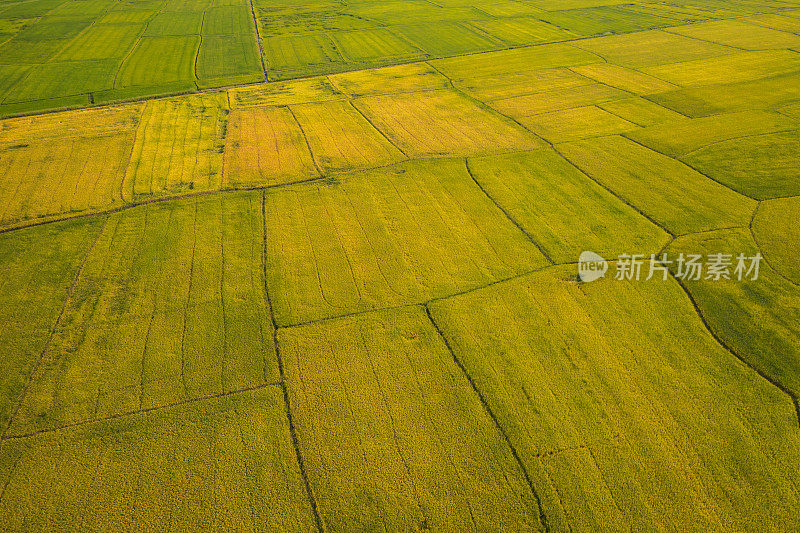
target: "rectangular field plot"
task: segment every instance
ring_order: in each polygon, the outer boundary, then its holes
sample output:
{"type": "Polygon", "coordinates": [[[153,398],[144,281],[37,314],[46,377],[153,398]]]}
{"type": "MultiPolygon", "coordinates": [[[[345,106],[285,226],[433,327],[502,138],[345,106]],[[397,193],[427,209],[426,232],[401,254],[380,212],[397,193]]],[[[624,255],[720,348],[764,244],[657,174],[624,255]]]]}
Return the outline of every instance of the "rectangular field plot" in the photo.
{"type": "Polygon", "coordinates": [[[596,63],[598,56],[565,44],[550,44],[541,46],[491,52],[483,54],[435,60],[430,62],[435,68],[454,81],[467,79],[528,72],[544,69],[596,63]]]}
{"type": "Polygon", "coordinates": [[[622,137],[613,136],[559,145],[558,150],[584,172],[613,191],[673,233],[678,234],[735,226],[746,226],[755,208],[755,202],[710,179],[696,171],[675,160],[646,148],[622,137]]]}
{"type": "Polygon", "coordinates": [[[342,73],[328,76],[329,81],[339,90],[351,96],[360,96],[376,94],[386,94],[408,92],[425,89],[442,89],[447,88],[449,81],[425,63],[413,63],[406,65],[401,65],[342,73]]]}
{"type": "Polygon", "coordinates": [[[572,67],[571,70],[596,81],[639,95],[657,93],[677,89],[676,85],[634,70],[607,63],[572,67]]]}
{"type": "Polygon", "coordinates": [[[378,131],[347,101],[332,101],[332,102],[296,105],[291,107],[304,132],[314,158],[322,171],[346,171],[378,167],[404,160],[405,156],[378,131]]]}
{"type": "Polygon", "coordinates": [[[752,224],[753,234],[764,256],[768,258],[773,268],[791,280],[796,284],[800,285],[800,263],[796,259],[796,253],[792,244],[800,241],[800,225],[796,224],[796,213],[800,212],[800,196],[770,200],[761,203],[752,224]]]}
{"type": "Polygon", "coordinates": [[[762,134],[800,129],[800,120],[795,120],[775,112],[753,111],[723,114],[708,117],[685,120],[680,122],[656,126],[629,133],[629,137],[657,151],[674,157],[678,157],[710,145],[723,141],[741,137],[747,137],[762,134]]]}
{"type": "Polygon", "coordinates": [[[359,30],[332,34],[332,38],[338,50],[346,61],[357,63],[390,63],[396,61],[408,61],[414,59],[420,59],[425,57],[424,53],[406,41],[398,37],[386,29],[359,30]]]}
{"type": "Polygon", "coordinates": [[[110,88],[112,84],[119,62],[113,59],[95,60],[60,62],[53,62],[34,67],[26,78],[12,88],[6,95],[4,103],[29,101],[63,97],[82,94],[110,88]]]}
{"type": "Polygon", "coordinates": [[[486,20],[470,21],[470,25],[475,27],[487,34],[506,43],[513,45],[522,45],[564,41],[574,39],[577,35],[537,19],[531,18],[516,18],[512,19],[486,20]]]}
{"type": "Polygon", "coordinates": [[[800,17],[785,16],[780,14],[764,14],[746,18],[742,20],[745,22],[786,32],[800,34],[800,17]]]}
{"type": "Polygon", "coordinates": [[[440,23],[396,26],[391,30],[411,41],[432,56],[446,56],[494,49],[502,47],[502,43],[481,32],[476,31],[464,25],[453,22],[442,22],[440,23]]]}
{"type": "Polygon", "coordinates": [[[339,71],[345,68],[344,61],[335,44],[330,37],[324,34],[308,35],[271,37],[267,36],[263,38],[262,44],[264,56],[270,75],[270,79],[283,79],[339,71]]]}
{"type": "Polygon", "coordinates": [[[584,36],[598,35],[607,32],[622,33],[654,28],[674,24],[674,20],[655,15],[640,13],[613,6],[600,6],[583,9],[573,9],[553,12],[537,15],[540,19],[571,32],[584,36]]]}
{"type": "Polygon", "coordinates": [[[57,55],[55,59],[64,61],[116,58],[123,58],[133,46],[142,31],[142,26],[138,24],[98,24],[90,28],[74,39],[57,55]]]}
{"type": "Polygon", "coordinates": [[[325,184],[308,184],[266,191],[266,204],[268,283],[279,325],[295,324],[364,310],[417,302],[463,290],[542,266],[546,261],[534,245],[503,214],[469,177],[463,160],[430,160],[404,163],[390,168],[370,171],[325,184]]]}
{"type": "Polygon", "coordinates": [[[175,83],[182,83],[193,86],[194,78],[194,61],[200,41],[199,35],[177,37],[146,37],[141,39],[136,47],[120,68],[115,84],[115,88],[120,88],[134,86],[158,86],[175,83]]]}
{"type": "Polygon", "coordinates": [[[356,99],[354,103],[372,123],[406,154],[412,157],[472,155],[478,153],[497,153],[518,150],[536,149],[544,146],[542,142],[512,121],[495,113],[452,91],[430,91],[397,95],[375,96],[356,99]]]}
{"type": "Polygon", "coordinates": [[[136,128],[142,108],[140,104],[126,104],[122,105],[97,107],[93,109],[78,110],[21,117],[7,119],[0,121],[0,146],[5,144],[14,145],[24,144],[39,140],[77,136],[92,136],[131,132],[136,128]]]}
{"type": "MultiPolygon", "coordinates": [[[[782,268],[782,264],[769,252],[775,248],[769,245],[763,248],[756,245],[746,228],[686,236],[675,240],[668,249],[670,255],[687,254],[728,254],[732,255],[731,280],[686,280],[686,285],[713,331],[744,360],[797,397],[800,393],[800,289],[795,281],[785,276],[792,271],[776,272],[771,265],[782,268]],[[760,251],[770,262],[761,261],[757,280],[751,280],[752,274],[739,281],[734,273],[739,253],[751,258],[760,251]]],[[[790,268],[796,269],[796,254],[791,239],[797,230],[787,228],[787,232],[779,235],[779,244],[794,264],[790,268]]],[[[776,200],[763,203],[753,223],[754,233],[763,247],[760,219],[763,208],[776,200]]],[[[793,212],[782,212],[781,216],[793,223],[793,212]]],[[[769,229],[782,230],[779,225],[769,229]]],[[[750,265],[749,259],[744,262],[746,267],[750,265]]]]}
{"type": "Polygon", "coordinates": [[[800,101],[800,73],[796,72],[764,79],[705,87],[696,87],[647,96],[653,102],[691,117],[702,117],[725,112],[764,109],[773,109],[800,101]]]}
{"type": "Polygon", "coordinates": [[[669,31],[690,37],[748,50],[761,50],[795,48],[800,47],[800,35],[781,31],[752,24],[737,20],[722,20],[671,28],[669,31]]]}
{"type": "Polygon", "coordinates": [[[649,74],[676,84],[687,87],[754,80],[793,72],[800,71],[800,53],[783,50],[781,51],[747,52],[708,59],[699,60],[659,66],[645,69],[649,74]]]}
{"type": "Polygon", "coordinates": [[[291,111],[284,107],[255,108],[237,109],[230,114],[226,139],[223,186],[228,187],[242,187],[271,185],[313,178],[319,175],[301,129],[291,111]]]}
{"type": "Polygon", "coordinates": [[[716,180],[750,197],[761,200],[771,198],[800,195],[800,180],[798,180],[798,161],[800,161],[800,130],[752,136],[722,141],[697,150],[683,157],[684,161],[716,180]]]}
{"type": "MultiPolygon", "coordinates": [[[[0,427],[5,429],[41,352],[45,348],[50,330],[56,320],[73,281],[92,242],[101,229],[101,219],[88,219],[40,226],[0,235],[0,269],[4,273],[0,287],[0,320],[4,326],[0,329],[0,427]]],[[[4,465],[0,464],[0,473],[4,465]]]]}
{"type": "Polygon", "coordinates": [[[551,149],[535,152],[469,159],[469,167],[474,178],[480,185],[542,248],[557,263],[575,262],[582,250],[591,250],[605,257],[615,257],[621,253],[656,253],[666,242],[668,235],[603,188],[592,181],[551,149]]]}
{"type": "Polygon", "coordinates": [[[518,463],[476,394],[421,308],[384,311],[280,331],[279,341],[286,344],[287,378],[301,452],[323,522],[330,530],[445,531],[463,529],[469,523],[477,531],[504,528],[517,531],[542,531],[537,504],[518,463]]]}
{"type": "Polygon", "coordinates": [[[100,238],[89,255],[76,284],[10,431],[20,434],[257,386],[278,378],[264,289],[262,256],[263,244],[261,195],[235,193],[206,198],[151,204],[111,215],[100,238]]]}
{"type": "Polygon", "coordinates": [[[264,75],[257,46],[254,37],[247,35],[243,36],[233,35],[223,35],[219,36],[204,36],[199,49],[196,64],[196,73],[200,86],[215,86],[264,81],[264,75]]]}
{"type": "Polygon", "coordinates": [[[60,530],[80,523],[83,530],[136,530],[144,524],[159,531],[177,530],[310,531],[315,525],[292,443],[279,387],[270,387],[257,391],[169,408],[153,412],[5,442],[0,455],[0,481],[6,488],[0,508],[0,519],[4,530],[60,530]]]}
{"type": "Polygon", "coordinates": [[[268,9],[259,7],[258,2],[254,2],[256,11],[260,34],[266,36],[317,33],[348,30],[357,30],[374,28],[378,23],[368,20],[350,14],[324,10],[314,10],[306,12],[302,8],[295,10],[278,10],[272,11],[268,9]]]}
{"type": "Polygon", "coordinates": [[[71,214],[122,205],[120,195],[121,179],[133,141],[131,133],[105,136],[55,138],[8,147],[0,149],[0,225],[8,225],[42,217],[71,214]]]}
{"type": "Polygon", "coordinates": [[[606,61],[630,68],[638,68],[715,57],[737,52],[736,49],[683,36],[661,31],[648,31],[622,35],[602,37],[574,42],[574,46],[595,53],[606,61]]]}
{"type": "Polygon", "coordinates": [[[148,100],[139,125],[131,157],[125,175],[124,193],[127,200],[137,200],[145,196],[221,188],[224,135],[227,119],[224,95],[193,95],[169,99],[148,100]]]}
{"type": "Polygon", "coordinates": [[[594,84],[593,80],[578,74],[567,68],[553,68],[520,73],[504,74],[475,78],[464,79],[454,82],[454,85],[471,96],[485,102],[531,94],[552,91],[559,91],[594,84]]]}
{"type": "Polygon", "coordinates": [[[232,107],[236,108],[278,105],[284,105],[304,103],[317,103],[331,100],[344,99],[345,95],[336,88],[324,77],[313,78],[269,83],[256,86],[232,88],[228,92],[232,107]]]}
{"type": "Polygon", "coordinates": [[[800,457],[796,412],[790,398],[740,362],[710,336],[681,287],[671,279],[627,282],[606,279],[587,284],[574,283],[574,266],[559,267],[431,305],[432,316],[515,447],[536,486],[552,531],[693,530],[738,531],[798,528],[799,472],[794,466],[800,457]]]}
{"type": "Polygon", "coordinates": [[[236,35],[249,39],[256,34],[252,17],[248,6],[245,2],[238,1],[230,5],[220,5],[207,10],[204,15],[203,32],[203,36],[216,35],[236,35]]]}
{"type": "Polygon", "coordinates": [[[203,23],[203,13],[198,11],[184,11],[180,12],[162,12],[154,16],[148,23],[145,35],[150,36],[177,36],[196,35],[200,34],[203,23]]]}
{"type": "Polygon", "coordinates": [[[520,122],[532,131],[549,142],[556,143],[593,137],[630,132],[640,129],[636,125],[595,106],[588,106],[525,117],[520,117],[520,122]]]}
{"type": "Polygon", "coordinates": [[[15,37],[3,43],[0,47],[0,64],[14,65],[27,64],[40,64],[45,62],[58,53],[69,41],[68,39],[56,40],[26,41],[15,37]]]}
{"type": "Polygon", "coordinates": [[[580,86],[492,101],[490,105],[501,113],[515,117],[524,117],[557,111],[600,104],[606,102],[628,97],[629,93],[601,84],[590,84],[580,86]]]}

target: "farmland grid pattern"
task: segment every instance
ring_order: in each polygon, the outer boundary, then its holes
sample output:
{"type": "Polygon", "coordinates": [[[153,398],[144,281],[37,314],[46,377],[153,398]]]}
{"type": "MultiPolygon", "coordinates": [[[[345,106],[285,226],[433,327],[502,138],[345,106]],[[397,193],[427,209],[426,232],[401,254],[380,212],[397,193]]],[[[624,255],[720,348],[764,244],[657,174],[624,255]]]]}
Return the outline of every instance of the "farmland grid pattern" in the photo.
{"type": "MultiPolygon", "coordinates": [[[[74,256],[62,272],[51,272],[52,308],[9,361],[29,359],[0,380],[10,405],[1,402],[0,516],[20,497],[20,476],[30,476],[36,449],[58,465],[87,442],[102,454],[104,428],[145,426],[155,440],[168,420],[210,420],[214,457],[229,423],[238,424],[238,448],[224,460],[250,461],[255,404],[274,432],[274,465],[254,469],[289,487],[281,509],[317,531],[353,526],[336,518],[364,494],[391,494],[368,502],[358,526],[447,530],[457,513],[479,530],[500,513],[545,531],[634,528],[650,517],[675,526],[696,522],[729,530],[775,523],[791,530],[800,501],[795,470],[778,471],[800,457],[800,351],[798,273],[772,232],[786,231],[800,195],[791,169],[799,152],[799,29],[790,15],[728,14],[709,22],[668,19],[639,5],[589,7],[497,16],[495,10],[527,9],[529,4],[496,1],[474,9],[466,20],[441,19],[437,3],[411,3],[409,9],[462,37],[429,42],[370,3],[324,18],[318,31],[296,33],[292,25],[307,15],[268,8],[265,0],[232,0],[223,6],[210,2],[180,19],[189,30],[165,30],[156,17],[173,13],[167,1],[141,21],[135,42],[118,61],[110,89],[88,87],[84,102],[62,94],[58,102],[88,110],[24,109],[25,101],[0,104],[0,198],[0,238],[11,250],[56,233],[57,253],[74,256]],[[575,260],[580,250],[653,255],[721,251],[764,255],[760,285],[683,280],[668,262],[664,285],[604,282],[575,284],[575,260]],[[259,59],[242,47],[236,73],[198,62],[203,48],[229,38],[257,48],[259,59]],[[190,67],[142,69],[129,59],[160,38],[190,67]],[[672,467],[642,479],[648,466],[625,467],[644,494],[638,508],[606,465],[615,461],[672,467]],[[507,483],[492,502],[468,495],[471,482],[495,483],[502,475],[507,483]],[[776,490],[764,509],[743,509],[751,495],[773,484],[776,490]],[[118,172],[101,175],[85,156],[94,146],[118,172]],[[660,489],[687,493],[669,513],[653,496],[660,489]],[[268,40],[296,53],[276,70],[268,40]],[[648,58],[631,55],[630,43],[662,42],[648,58]],[[328,440],[336,437],[358,448],[351,463],[328,440]],[[441,467],[441,485],[425,478],[426,461],[441,467]],[[464,412],[439,421],[448,402],[463,402],[464,412]],[[93,234],[83,248],[67,241],[80,230],[93,234]],[[336,57],[320,60],[327,50],[310,35],[329,40],[336,57]],[[742,36],[742,26],[762,28],[759,41],[742,36]],[[419,419],[403,409],[415,404],[432,410],[419,419]],[[436,509],[436,493],[452,507],[452,517],[436,509]],[[719,464],[708,443],[724,437],[719,464]],[[420,461],[416,441],[436,443],[420,461]],[[599,35],[596,24],[612,24],[614,35],[599,35]],[[407,390],[396,384],[410,375],[418,382],[407,390]],[[448,441],[448,431],[461,433],[465,442],[448,441]],[[546,34],[558,42],[527,42],[546,34]],[[675,48],[681,60],[659,56],[675,48]],[[472,456],[481,445],[490,455],[472,456]]],[[[11,281],[0,285],[11,318],[26,294],[11,281]]],[[[121,14],[106,5],[75,37],[87,35],[121,14]]],[[[259,513],[248,478],[233,490],[247,488],[253,529],[259,513]]],[[[80,45],[62,39],[63,48],[80,57],[80,45]]],[[[14,93],[0,81],[0,99],[14,93]]]]}

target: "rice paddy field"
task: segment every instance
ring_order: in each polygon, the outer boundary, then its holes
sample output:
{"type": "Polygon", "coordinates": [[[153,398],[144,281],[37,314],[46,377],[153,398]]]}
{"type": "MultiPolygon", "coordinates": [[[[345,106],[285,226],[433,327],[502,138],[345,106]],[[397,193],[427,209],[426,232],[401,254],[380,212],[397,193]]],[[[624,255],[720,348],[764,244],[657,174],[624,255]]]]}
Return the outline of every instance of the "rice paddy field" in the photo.
{"type": "Polygon", "coordinates": [[[800,532],[800,2],[793,0],[402,0],[0,0],[0,531],[508,531],[573,532],[663,531],[800,532]],[[600,280],[582,275],[586,250],[606,259],[600,280]]]}

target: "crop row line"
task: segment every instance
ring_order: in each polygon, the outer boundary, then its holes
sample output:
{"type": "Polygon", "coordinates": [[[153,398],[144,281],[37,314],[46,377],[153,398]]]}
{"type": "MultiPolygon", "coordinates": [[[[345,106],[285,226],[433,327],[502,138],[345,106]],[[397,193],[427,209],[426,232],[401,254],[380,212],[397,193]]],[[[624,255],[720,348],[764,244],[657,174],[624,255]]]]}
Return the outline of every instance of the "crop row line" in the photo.
{"type": "Polygon", "coordinates": [[[469,382],[473,390],[476,395],[510,450],[530,489],[538,508],[539,516],[539,520],[546,532],[550,531],[549,524],[538,492],[526,467],[519,454],[507,433],[489,404],[479,389],[476,383],[464,365],[458,357],[451,344],[433,317],[428,304],[423,305],[426,314],[431,324],[451,355],[455,363],[469,382]]]}
{"type": "Polygon", "coordinates": [[[291,438],[299,470],[302,478],[309,503],[311,507],[317,530],[321,533],[324,529],[316,501],[306,469],[304,460],[299,445],[299,440],[294,422],[289,392],[286,384],[284,363],[279,344],[277,323],[273,304],[267,284],[267,266],[266,262],[267,242],[266,203],[266,191],[263,191],[261,201],[262,236],[263,240],[262,259],[263,288],[267,304],[270,320],[273,327],[273,342],[280,375],[280,386],[282,390],[285,410],[291,438]]]}
{"type": "Polygon", "coordinates": [[[106,217],[99,229],[94,239],[88,248],[78,268],[75,276],[68,290],[65,298],[57,316],[48,333],[47,338],[33,366],[23,389],[3,431],[0,435],[0,440],[5,439],[22,404],[30,388],[42,362],[45,354],[51,343],[60,324],[67,307],[71,300],[85,266],[91,253],[95,247],[104,231],[110,217],[106,217]]]}
{"type": "Polygon", "coordinates": [[[28,433],[18,434],[4,435],[0,440],[5,441],[24,439],[33,437],[44,434],[100,423],[163,410],[197,402],[212,400],[246,393],[280,385],[281,381],[273,381],[231,391],[226,391],[209,395],[186,399],[165,404],[114,414],[102,417],[78,421],[63,425],[39,429],[28,433]]]}

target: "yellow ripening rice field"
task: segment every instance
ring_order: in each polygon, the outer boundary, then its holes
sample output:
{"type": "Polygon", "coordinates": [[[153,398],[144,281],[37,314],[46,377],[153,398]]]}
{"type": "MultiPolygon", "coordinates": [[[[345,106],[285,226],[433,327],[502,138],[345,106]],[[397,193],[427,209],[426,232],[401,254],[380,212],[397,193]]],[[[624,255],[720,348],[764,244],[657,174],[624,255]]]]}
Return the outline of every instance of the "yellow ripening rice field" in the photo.
{"type": "Polygon", "coordinates": [[[481,153],[497,153],[540,148],[544,146],[541,141],[514,122],[453,91],[427,91],[395,95],[382,95],[357,98],[353,104],[390,140],[409,157],[460,156],[481,153]]]}
{"type": "Polygon", "coordinates": [[[303,132],[291,110],[286,107],[253,107],[233,110],[230,114],[228,123],[224,162],[223,187],[231,188],[269,185],[302,180],[317,177],[319,172],[315,165],[303,132]]]}
{"type": "Polygon", "coordinates": [[[125,176],[124,195],[127,200],[134,200],[143,197],[200,190],[215,190],[221,187],[223,150],[228,111],[224,93],[208,95],[152,100],[146,103],[136,134],[136,138],[125,176]]]}
{"type": "Polygon", "coordinates": [[[76,524],[111,530],[224,530],[234,526],[250,531],[309,531],[314,529],[314,519],[297,463],[286,418],[280,387],[272,386],[251,392],[166,408],[152,413],[138,413],[122,419],[96,422],[22,439],[5,440],[0,451],[0,482],[5,488],[0,510],[2,531],[73,529],[76,524]]]}
{"type": "Polygon", "coordinates": [[[0,146],[0,197],[4,199],[0,207],[0,225],[10,225],[38,218],[118,206],[122,204],[121,193],[122,177],[134,134],[128,133],[88,137],[63,137],[12,145],[0,146]]]}
{"type": "Polygon", "coordinates": [[[544,139],[552,143],[558,143],[594,137],[632,132],[640,129],[637,125],[604,110],[597,106],[590,106],[578,107],[519,118],[519,122],[544,139]]]}
{"type": "Polygon", "coordinates": [[[0,234],[0,269],[4,274],[0,283],[0,323],[0,344],[3,348],[3,356],[0,360],[0,427],[6,428],[9,418],[16,407],[15,403],[23,391],[42,351],[46,348],[51,326],[58,317],[64,302],[70,292],[70,287],[92,242],[100,231],[103,222],[97,218],[61,222],[0,234]]]}
{"type": "MultiPolygon", "coordinates": [[[[739,282],[734,274],[730,280],[687,280],[685,285],[696,301],[698,308],[713,331],[737,354],[779,387],[795,398],[800,397],[800,322],[796,319],[800,313],[800,286],[781,271],[781,262],[773,263],[774,253],[769,256],[769,248],[762,251],[753,239],[751,232],[747,228],[718,231],[685,236],[675,240],[668,249],[671,255],[720,253],[732,255],[734,266],[739,253],[749,257],[761,252],[767,260],[761,262],[757,281],[748,283],[739,282]],[[772,269],[774,263],[779,270],[772,269]]],[[[782,242],[772,248],[779,248],[784,256],[795,253],[795,241],[790,240],[792,233],[782,235],[782,242]]]]}
{"type": "Polygon", "coordinates": [[[582,250],[591,250],[605,257],[615,257],[622,253],[655,254],[667,241],[668,235],[629,206],[586,176],[554,151],[544,150],[535,152],[468,159],[469,169],[473,178],[499,206],[531,236],[555,263],[575,262],[582,250]]]}
{"type": "Polygon", "coordinates": [[[800,527],[797,514],[800,449],[797,415],[791,399],[718,344],[699,319],[690,300],[675,280],[623,282],[605,279],[588,284],[576,283],[572,267],[555,267],[517,280],[431,304],[430,313],[509,438],[536,486],[552,531],[689,530],[741,531],[748,530],[794,530],[800,527]]]}
{"type": "Polygon", "coordinates": [[[759,247],[773,268],[796,283],[800,285],[800,262],[797,261],[796,252],[790,244],[800,242],[800,226],[797,222],[800,211],[800,197],[795,196],[764,201],[760,203],[752,224],[753,234],[759,247]]]}
{"type": "Polygon", "coordinates": [[[411,63],[411,64],[342,73],[328,76],[329,81],[340,91],[352,97],[377,94],[385,94],[407,92],[428,89],[445,89],[448,85],[449,81],[429,65],[424,63],[411,63]]]}
{"type": "Polygon", "coordinates": [[[109,216],[103,230],[85,260],[28,390],[22,397],[8,434],[17,435],[257,386],[277,379],[277,368],[264,291],[261,193],[236,193],[207,198],[146,205],[109,216]]]}
{"type": "Polygon", "coordinates": [[[265,85],[242,87],[230,89],[228,93],[230,103],[233,108],[257,106],[282,105],[316,102],[346,98],[329,80],[323,77],[312,78],[281,82],[276,82],[265,85]]]}
{"type": "Polygon", "coordinates": [[[533,242],[515,227],[470,178],[463,160],[430,160],[411,162],[318,183],[268,190],[266,194],[266,234],[268,283],[278,325],[296,324],[364,310],[419,302],[467,289],[543,266],[547,262],[533,242]]]}
{"type": "Polygon", "coordinates": [[[293,105],[291,109],[303,131],[318,167],[325,173],[340,171],[350,171],[392,164],[407,158],[385,137],[372,126],[366,118],[347,99],[328,102],[293,105]]]}
{"type": "Polygon", "coordinates": [[[726,227],[747,225],[756,206],[756,202],[720,184],[679,162],[620,136],[612,136],[558,145],[558,151],[585,173],[639,209],[652,220],[674,234],[678,234],[726,227]]]}
{"type": "Polygon", "coordinates": [[[421,307],[408,307],[281,330],[278,341],[285,347],[286,375],[302,452],[313,492],[317,498],[323,523],[329,531],[376,530],[488,530],[543,531],[535,496],[506,442],[421,307]]]}
{"type": "Polygon", "coordinates": [[[572,71],[604,84],[638,95],[650,94],[668,91],[679,88],[673,84],[635,70],[608,63],[595,64],[571,67],[572,71]]]}

